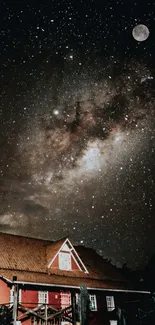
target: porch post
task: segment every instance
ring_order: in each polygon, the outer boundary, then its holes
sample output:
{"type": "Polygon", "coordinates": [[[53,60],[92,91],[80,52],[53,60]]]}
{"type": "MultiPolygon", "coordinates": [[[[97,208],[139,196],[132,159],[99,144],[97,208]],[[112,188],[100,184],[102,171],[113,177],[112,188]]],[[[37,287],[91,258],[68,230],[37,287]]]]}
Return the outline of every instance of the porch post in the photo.
{"type": "Polygon", "coordinates": [[[13,307],[13,325],[16,325],[17,323],[17,314],[18,300],[18,285],[14,285],[14,292],[13,307]]]}
{"type": "Polygon", "coordinates": [[[85,284],[84,284],[80,286],[80,321],[81,325],[88,325],[89,303],[89,296],[87,288],[85,284]]]}
{"type": "Polygon", "coordinates": [[[73,289],[71,292],[71,296],[72,310],[72,315],[73,325],[76,325],[76,304],[75,293],[73,289]]]}
{"type": "Polygon", "coordinates": [[[46,302],[45,307],[45,325],[47,325],[48,321],[48,307],[46,302]]]}

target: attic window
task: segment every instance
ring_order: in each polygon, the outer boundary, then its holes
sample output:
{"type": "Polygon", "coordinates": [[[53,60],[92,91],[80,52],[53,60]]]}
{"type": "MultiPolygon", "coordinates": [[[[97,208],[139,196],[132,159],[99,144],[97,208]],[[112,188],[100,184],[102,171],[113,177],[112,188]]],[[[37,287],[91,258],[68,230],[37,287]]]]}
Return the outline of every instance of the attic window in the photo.
{"type": "Polygon", "coordinates": [[[71,255],[68,253],[61,253],[63,252],[59,253],[59,269],[62,270],[71,270],[71,255]]]}

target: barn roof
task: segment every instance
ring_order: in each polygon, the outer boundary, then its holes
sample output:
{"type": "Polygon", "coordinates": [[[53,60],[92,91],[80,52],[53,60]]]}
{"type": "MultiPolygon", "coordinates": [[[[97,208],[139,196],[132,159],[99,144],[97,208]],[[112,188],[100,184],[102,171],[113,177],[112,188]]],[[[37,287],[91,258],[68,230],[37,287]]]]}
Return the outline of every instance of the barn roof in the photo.
{"type": "Polygon", "coordinates": [[[94,250],[80,246],[73,246],[89,272],[85,273],[81,271],[64,271],[57,268],[48,268],[48,264],[60,248],[65,240],[65,239],[55,242],[45,240],[0,233],[0,275],[12,281],[13,276],[17,276],[18,281],[25,282],[30,282],[50,284],[74,286],[80,285],[84,283],[88,286],[94,288],[123,288],[128,289],[129,284],[118,269],[110,264],[97,254],[94,250]]]}

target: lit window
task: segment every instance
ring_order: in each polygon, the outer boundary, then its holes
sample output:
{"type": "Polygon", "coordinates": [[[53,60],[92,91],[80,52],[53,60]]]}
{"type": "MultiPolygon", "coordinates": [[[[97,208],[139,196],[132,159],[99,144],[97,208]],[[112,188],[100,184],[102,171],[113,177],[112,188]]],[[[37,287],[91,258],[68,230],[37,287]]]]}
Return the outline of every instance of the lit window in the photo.
{"type": "Polygon", "coordinates": [[[48,292],[46,291],[39,291],[38,294],[38,303],[41,304],[48,304],[48,292]]]}
{"type": "Polygon", "coordinates": [[[93,311],[97,311],[97,304],[96,295],[89,295],[90,303],[90,310],[93,311]]]}
{"type": "Polygon", "coordinates": [[[71,255],[67,253],[59,253],[59,269],[62,270],[71,270],[71,255]]]}
{"type": "Polygon", "coordinates": [[[61,300],[61,305],[62,309],[69,307],[71,304],[71,294],[69,293],[65,293],[61,292],[60,294],[61,300]]]}
{"type": "MultiPolygon", "coordinates": [[[[10,307],[13,306],[14,300],[14,288],[13,286],[10,290],[10,307]]],[[[21,303],[21,289],[19,289],[18,294],[18,302],[21,303]]]]}
{"type": "Polygon", "coordinates": [[[113,311],[115,309],[115,305],[114,298],[113,296],[106,296],[107,306],[107,310],[109,311],[113,311]]]}
{"type": "Polygon", "coordinates": [[[117,325],[118,324],[117,320],[110,320],[110,325],[117,325]]]}

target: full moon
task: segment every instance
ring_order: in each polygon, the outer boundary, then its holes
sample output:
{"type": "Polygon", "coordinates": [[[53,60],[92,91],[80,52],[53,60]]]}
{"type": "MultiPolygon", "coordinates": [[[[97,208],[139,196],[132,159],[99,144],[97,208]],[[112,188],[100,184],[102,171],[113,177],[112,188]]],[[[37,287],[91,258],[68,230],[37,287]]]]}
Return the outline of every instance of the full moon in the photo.
{"type": "Polygon", "coordinates": [[[132,31],[132,36],[133,34],[134,39],[140,42],[144,41],[148,38],[150,33],[148,27],[142,24],[138,24],[140,25],[135,26],[132,31]]]}

